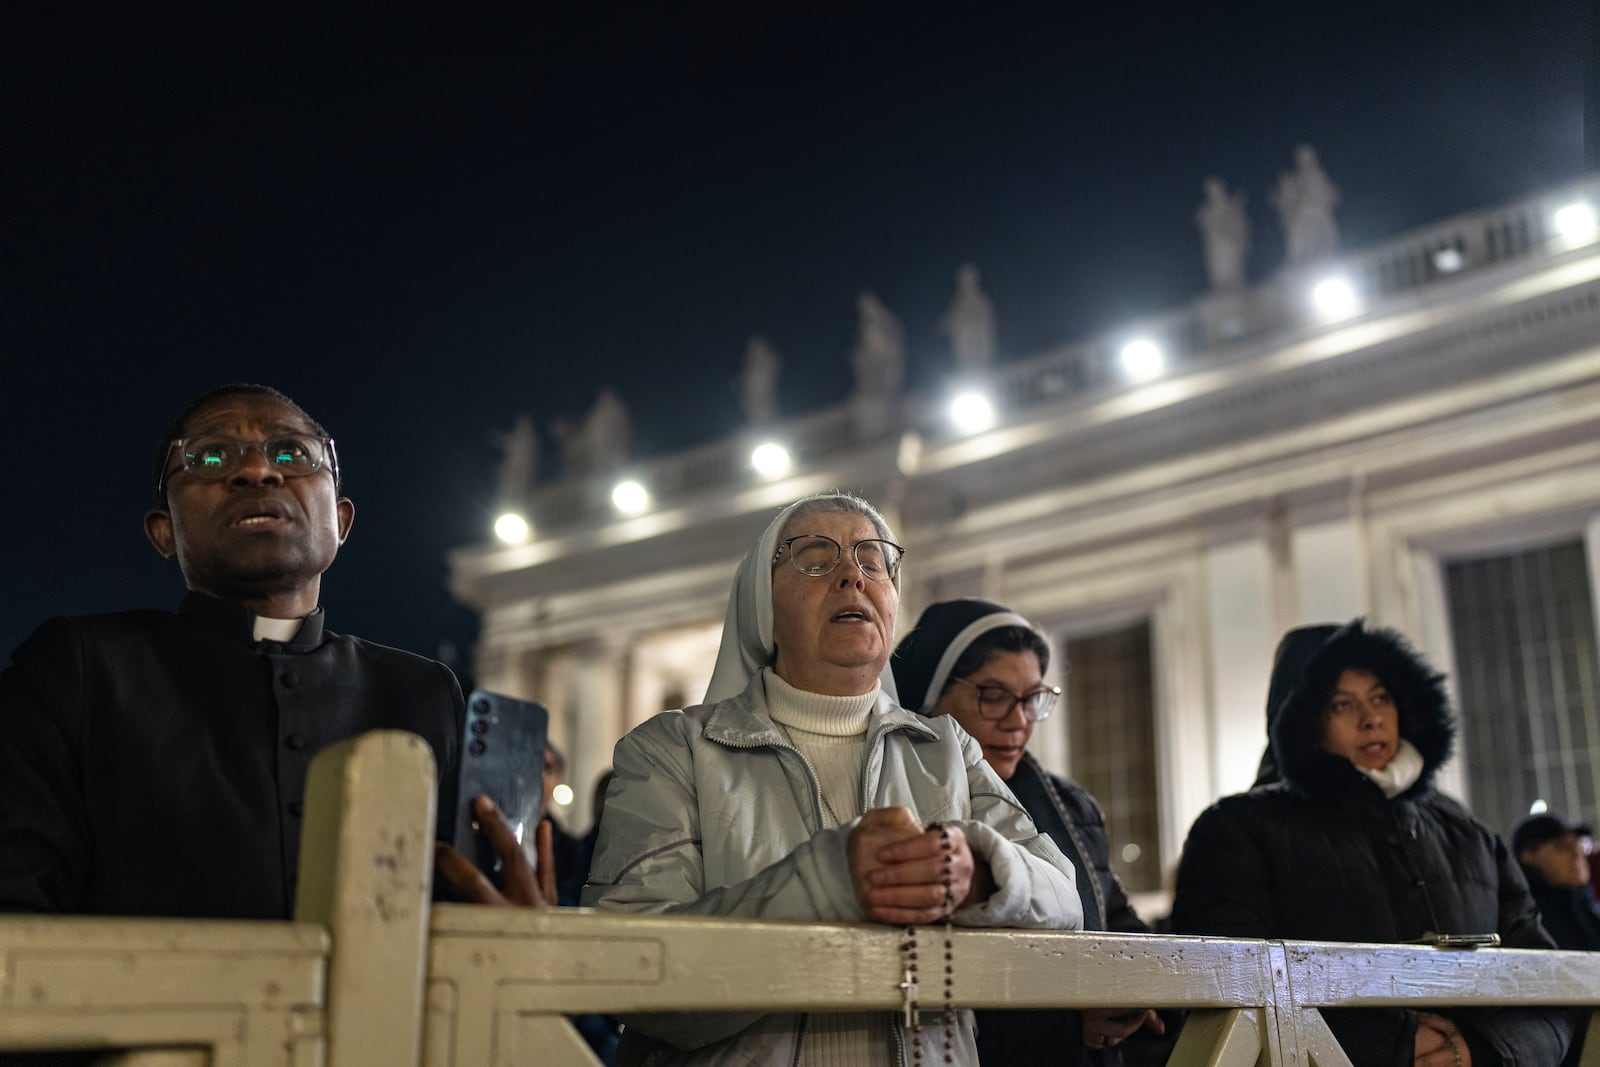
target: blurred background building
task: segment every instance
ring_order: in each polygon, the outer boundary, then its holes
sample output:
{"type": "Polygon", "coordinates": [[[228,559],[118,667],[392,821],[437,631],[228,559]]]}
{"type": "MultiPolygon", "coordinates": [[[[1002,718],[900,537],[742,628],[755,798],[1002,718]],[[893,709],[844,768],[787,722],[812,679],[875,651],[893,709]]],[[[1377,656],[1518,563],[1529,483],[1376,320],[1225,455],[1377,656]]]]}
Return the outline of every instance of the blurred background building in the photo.
{"type": "Polygon", "coordinates": [[[687,452],[634,462],[621,403],[603,396],[584,424],[561,428],[565,477],[532,485],[529,457],[509,438],[502,487],[505,541],[463,547],[449,557],[451,591],[481,615],[477,684],[547,703],[576,794],[567,825],[588,825],[589,788],[621,734],[661,710],[699,702],[711,673],[731,576],[740,555],[780,506],[812,491],[845,487],[881,506],[907,549],[900,632],[933,600],[970,594],[1002,601],[1040,622],[1056,642],[1065,709],[1038,727],[1032,747],[1049,767],[1072,774],[1104,803],[1122,877],[1157,913],[1190,821],[1218,796],[1249,787],[1265,742],[1265,696],[1273,645],[1287,627],[1363,616],[1407,632],[1449,677],[1463,714],[1459,753],[1441,782],[1501,832],[1539,801],[1566,812],[1595,813],[1600,792],[1600,650],[1596,643],[1600,530],[1600,179],[1594,178],[1341,254],[1332,215],[1338,195],[1308,148],[1272,196],[1284,223],[1287,265],[1254,285],[1241,272],[1249,234],[1232,225],[1232,192],[1209,183],[1198,215],[1212,291],[1167,314],[1003,365],[993,361],[993,318],[977,269],[962,268],[945,324],[959,376],[940,391],[902,391],[900,324],[873,295],[861,294],[853,397],[835,408],[781,420],[772,397],[808,368],[807,358],[752,339],[743,384],[746,431],[687,452]]]}

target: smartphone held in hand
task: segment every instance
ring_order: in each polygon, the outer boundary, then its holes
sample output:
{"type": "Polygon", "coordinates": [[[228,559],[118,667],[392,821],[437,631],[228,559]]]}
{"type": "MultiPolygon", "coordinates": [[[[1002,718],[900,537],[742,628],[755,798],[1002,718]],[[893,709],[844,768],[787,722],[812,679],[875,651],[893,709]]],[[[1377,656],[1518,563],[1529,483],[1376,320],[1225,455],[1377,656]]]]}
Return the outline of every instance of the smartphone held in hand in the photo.
{"type": "Polygon", "coordinates": [[[536,830],[541,813],[548,714],[543,705],[477,689],[468,697],[461,751],[461,772],[453,843],[458,852],[472,860],[499,888],[504,888],[502,867],[485,835],[480,830],[473,806],[477,796],[489,796],[504,814],[530,863],[536,865],[536,830]]]}

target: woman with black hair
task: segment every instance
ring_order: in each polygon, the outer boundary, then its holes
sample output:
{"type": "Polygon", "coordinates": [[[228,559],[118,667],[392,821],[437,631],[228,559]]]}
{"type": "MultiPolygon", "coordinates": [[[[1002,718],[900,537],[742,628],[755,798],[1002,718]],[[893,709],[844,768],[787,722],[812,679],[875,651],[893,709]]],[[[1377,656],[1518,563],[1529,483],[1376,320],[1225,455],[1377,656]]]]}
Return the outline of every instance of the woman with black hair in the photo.
{"type": "MultiPolygon", "coordinates": [[[[1046,771],[1026,749],[1036,723],[1048,716],[1061,690],[1042,684],[1051,659],[1048,640],[1031,622],[996,603],[967,597],[930,605],[897,648],[891,663],[901,704],[929,716],[950,716],[979,743],[988,764],[1009,787],[1034,820],[1072,862],[1086,930],[1150,932],[1131,905],[1111,866],[1103,812],[1093,796],[1072,779],[1046,771]]],[[[985,1067],[1061,1062],[1064,1050],[1079,1050],[1065,1061],[1105,1067],[1122,1063],[1117,1046],[1142,1026],[1162,1034],[1165,1026],[1154,1011],[1105,1010],[977,1012],[979,1055],[985,1067]]]]}
{"type": "MultiPolygon", "coordinates": [[[[1287,940],[1407,943],[1442,934],[1498,934],[1503,945],[1521,948],[1553,948],[1517,864],[1500,838],[1456,801],[1433,789],[1434,775],[1450,754],[1456,728],[1442,680],[1395,630],[1367,629],[1357,620],[1327,637],[1304,658],[1271,722],[1271,744],[1280,779],[1220,801],[1201,815],[1189,832],[1178,874],[1172,922],[1175,932],[1287,940]]],[[[1438,1013],[1392,1008],[1326,1010],[1326,1022],[1351,1061],[1364,1067],[1460,1067],[1559,1063],[1571,1036],[1571,1022],[1559,1008],[1447,1008],[1438,1013]]]]}

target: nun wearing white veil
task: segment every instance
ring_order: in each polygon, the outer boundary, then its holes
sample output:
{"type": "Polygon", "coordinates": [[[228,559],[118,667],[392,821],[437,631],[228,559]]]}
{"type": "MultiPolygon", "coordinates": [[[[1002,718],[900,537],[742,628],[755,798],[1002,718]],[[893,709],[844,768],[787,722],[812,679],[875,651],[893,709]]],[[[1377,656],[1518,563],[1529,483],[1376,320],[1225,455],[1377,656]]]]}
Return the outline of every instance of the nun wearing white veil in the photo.
{"type": "MultiPolygon", "coordinates": [[[[950,718],[926,719],[896,705],[887,664],[894,645],[901,551],[878,512],[854,496],[831,492],[803,500],[780,513],[741,563],[732,589],[719,655],[705,704],[658,715],[620,740],[584,903],[601,909],[804,921],[924,924],[950,918],[959,925],[1077,930],[1083,918],[1072,867],[989,767],[976,743],[950,718]]],[[[910,1040],[920,1040],[925,1062],[945,1062],[943,1029],[930,1023],[913,1035],[890,1013],[778,1015],[696,1013],[628,1018],[618,1063],[879,1065],[911,1062],[910,1040]]],[[[970,1014],[962,1011],[952,1032],[954,1063],[977,1064],[970,1014]]],[[[936,983],[920,1006],[938,1010],[936,983]]]]}

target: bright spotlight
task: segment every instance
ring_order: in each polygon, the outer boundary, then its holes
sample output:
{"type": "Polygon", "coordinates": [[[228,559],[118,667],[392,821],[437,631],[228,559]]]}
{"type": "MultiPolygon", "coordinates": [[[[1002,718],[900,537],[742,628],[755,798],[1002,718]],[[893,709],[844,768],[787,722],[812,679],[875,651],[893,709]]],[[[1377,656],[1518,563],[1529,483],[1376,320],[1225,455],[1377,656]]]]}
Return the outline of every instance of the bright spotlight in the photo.
{"type": "Polygon", "coordinates": [[[1330,277],[1318,282],[1313,289],[1311,296],[1313,304],[1320,314],[1328,318],[1342,318],[1351,315],[1358,309],[1359,303],[1354,289],[1348,280],[1342,277],[1330,277]]]}
{"type": "Polygon", "coordinates": [[[614,488],[611,496],[613,504],[620,512],[630,515],[641,514],[649,505],[649,494],[641,484],[636,481],[628,480],[617,484],[614,488]]]}
{"type": "Polygon", "coordinates": [[[1141,338],[1129,342],[1122,347],[1119,354],[1119,359],[1124,375],[1134,381],[1147,381],[1160,375],[1165,368],[1165,357],[1159,346],[1149,339],[1141,338]]]}
{"type": "Polygon", "coordinates": [[[1536,799],[1530,806],[1529,815],[1536,815],[1545,814],[1548,810],[1548,803],[1543,799],[1536,799]]]}
{"type": "Polygon", "coordinates": [[[1588,202],[1578,201],[1564,206],[1557,211],[1553,218],[1554,227],[1561,237],[1572,244],[1581,244],[1594,240],[1600,233],[1600,223],[1597,219],[1594,208],[1588,202]]]}
{"type": "Polygon", "coordinates": [[[526,542],[531,534],[530,526],[524,517],[514,512],[507,512],[499,515],[494,524],[494,532],[501,541],[510,544],[518,544],[526,542]]]}
{"type": "Polygon", "coordinates": [[[569,785],[562,783],[557,785],[553,788],[551,798],[556,805],[563,806],[570,805],[574,797],[573,791],[569,785]]]}
{"type": "Polygon", "coordinates": [[[1462,269],[1465,265],[1464,255],[1457,248],[1448,247],[1436,251],[1433,255],[1433,262],[1436,269],[1442,273],[1453,273],[1462,269]]]}
{"type": "Polygon", "coordinates": [[[995,425],[996,417],[993,406],[987,397],[978,392],[968,391],[960,394],[952,399],[949,409],[949,415],[957,430],[964,434],[978,433],[990,429],[995,425]]]}
{"type": "Polygon", "coordinates": [[[791,466],[791,457],[785,448],[774,442],[766,442],[759,445],[752,451],[750,459],[751,466],[764,478],[775,479],[787,474],[791,466]]]}

